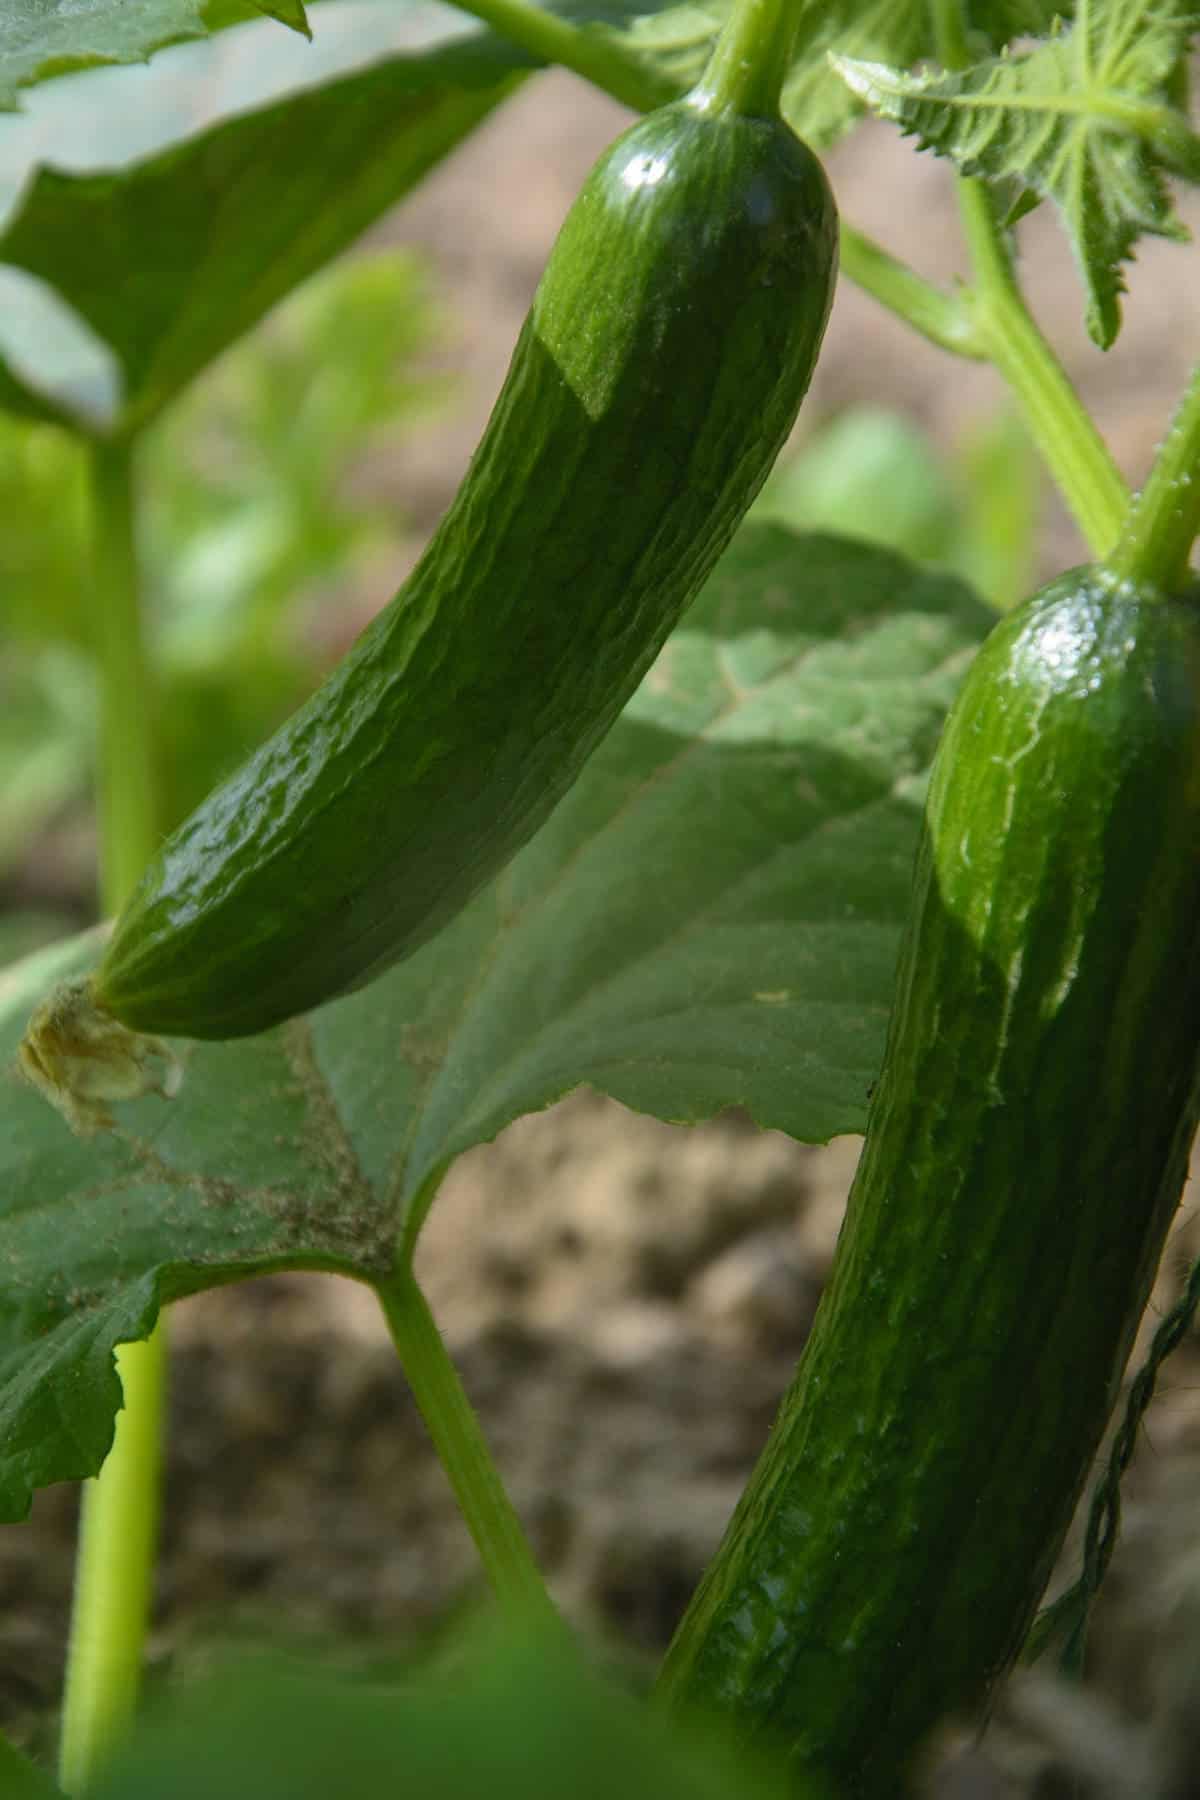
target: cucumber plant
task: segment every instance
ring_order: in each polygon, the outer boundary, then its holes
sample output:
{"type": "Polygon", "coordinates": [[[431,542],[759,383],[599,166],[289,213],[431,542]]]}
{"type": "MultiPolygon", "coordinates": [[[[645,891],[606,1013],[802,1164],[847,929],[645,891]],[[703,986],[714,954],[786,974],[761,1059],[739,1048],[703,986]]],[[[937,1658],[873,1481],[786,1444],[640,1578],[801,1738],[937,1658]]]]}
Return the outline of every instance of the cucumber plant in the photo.
{"type": "MultiPolygon", "coordinates": [[[[17,1516],[35,1484],[96,1471],[113,1444],[116,1347],[126,1409],[85,1530],[60,1774],[68,1791],[90,1789],[133,1716],[152,1543],[161,1347],[137,1355],[167,1300],[269,1268],[327,1269],[372,1285],[502,1608],[553,1633],[554,1609],[411,1270],[419,1230],[454,1155],[583,1080],[673,1119],[748,1103],[759,1122],[814,1139],[867,1126],[829,1289],[761,1460],[666,1655],[655,1704],[673,1718],[718,1715],[743,1751],[777,1753],[790,1792],[875,1797],[912,1790],[928,1737],[950,1715],[980,1718],[1004,1670],[1063,1631],[1075,1663],[1116,1529],[1120,1477],[1162,1359],[1191,1325],[1198,1279],[1163,1321],[1093,1500],[1080,1582],[1038,1620],[1035,1612],[1106,1427],[1185,1176],[1200,1106],[1200,600],[1189,563],[1200,522],[1200,375],[1188,390],[1136,502],[1027,306],[1011,240],[1031,206],[1057,205],[1076,246],[1094,342],[1117,339],[1122,266],[1142,232],[1177,235],[1166,180],[1200,178],[1185,89],[1194,13],[1173,0],[1096,0],[1063,23],[1052,5],[909,0],[878,13],[739,0],[715,39],[688,8],[640,19],[618,3],[595,30],[516,0],[463,0],[492,31],[324,82],[98,176],[39,175],[0,234],[0,259],[52,286],[108,349],[117,399],[3,346],[0,401],[83,435],[91,457],[105,904],[119,916],[112,940],[55,947],[0,989],[5,1031],[38,995],[19,1064],[78,1134],[13,1086],[5,1174],[0,1503],[17,1516]],[[154,813],[149,663],[137,612],[136,435],[224,346],[546,62],[565,65],[645,114],[599,162],[566,220],[465,484],[410,579],[323,687],[164,843],[154,813]],[[825,330],[836,257],[834,204],[815,155],[869,106],[954,165],[970,278],[947,294],[841,221],[841,271],[948,353],[993,363],[1081,532],[1088,559],[995,623],[963,588],[856,543],[743,522],[797,415],[825,330]],[[113,291],[90,246],[136,244],[147,265],[113,291]],[[223,272],[196,283],[190,245],[223,272]]],[[[0,81],[155,47],[153,9],[99,4],[88,42],[0,37],[0,81]]]]}

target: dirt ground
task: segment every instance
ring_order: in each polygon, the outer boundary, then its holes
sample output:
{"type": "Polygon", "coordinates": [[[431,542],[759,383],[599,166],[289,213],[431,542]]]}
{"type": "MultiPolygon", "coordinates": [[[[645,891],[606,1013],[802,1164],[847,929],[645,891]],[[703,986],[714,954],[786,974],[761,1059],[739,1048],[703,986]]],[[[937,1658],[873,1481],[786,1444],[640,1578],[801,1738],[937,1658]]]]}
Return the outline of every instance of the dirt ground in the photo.
{"type": "MultiPolygon", "coordinates": [[[[690,1132],[670,1128],[582,1092],[461,1160],[438,1202],[420,1256],[429,1295],[560,1602],[575,1621],[649,1658],[664,1645],[750,1471],[810,1323],[829,1264],[857,1144],[809,1150],[733,1116],[690,1132]]],[[[281,1621],[301,1638],[350,1640],[361,1657],[388,1657],[478,1596],[477,1564],[367,1294],[329,1279],[288,1278],[202,1297],[177,1309],[167,1521],[154,1650],[162,1662],[281,1621]]],[[[1200,1664],[1200,1415],[1193,1350],[1176,1358],[1131,1478],[1124,1535],[1094,1632],[1095,1687],[1064,1691],[1043,1680],[1013,1684],[983,1745],[962,1744],[933,1784],[943,1800],[1069,1794],[1129,1800],[1200,1792],[1200,1754],[1192,1721],[1200,1664]]],[[[532,83],[376,235],[427,249],[444,293],[449,327],[440,360],[460,381],[460,404],[393,463],[368,475],[426,529],[448,502],[491,403],[554,230],[593,157],[623,121],[621,110],[564,75],[532,83]]],[[[1035,303],[1131,479],[1143,469],[1200,343],[1187,252],[1151,244],[1134,270],[1127,336],[1107,360],[1085,343],[1076,275],[1052,218],[1036,216],[1027,227],[1035,303]]],[[[861,403],[898,405],[926,424],[951,453],[967,427],[1001,400],[995,376],[929,349],[843,284],[806,417],[861,403]]],[[[55,1489],[40,1497],[31,1526],[0,1531],[0,1716],[35,1742],[61,1685],[75,1496],[55,1489]]],[[[830,159],[843,214],[944,278],[953,275],[958,244],[947,173],[880,129],[867,128],[830,159]]],[[[1047,574],[1081,558],[1068,521],[1048,503],[1042,543],[1047,574]]],[[[1167,1304],[1186,1243],[1174,1248],[1156,1304],[1167,1304]]]]}

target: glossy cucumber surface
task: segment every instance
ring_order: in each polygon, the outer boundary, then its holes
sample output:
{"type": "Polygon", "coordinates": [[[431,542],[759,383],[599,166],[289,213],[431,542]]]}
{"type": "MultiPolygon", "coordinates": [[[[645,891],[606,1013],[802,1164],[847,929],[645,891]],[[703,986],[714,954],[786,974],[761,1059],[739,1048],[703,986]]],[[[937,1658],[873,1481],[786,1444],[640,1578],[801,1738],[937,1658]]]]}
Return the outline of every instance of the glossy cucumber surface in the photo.
{"type": "Polygon", "coordinates": [[[836,263],[836,214],[820,165],[783,122],[716,106],[700,92],[635,124],[596,165],[562,228],[515,352],[508,377],[462,488],[412,576],[315,696],[166,841],[119,920],[93,987],[101,1007],[132,1028],[200,1037],[249,1035],[367,982],[444,925],[539,827],[617,716],[736,529],[787,437],[810,379],[828,314],[836,263]]]}
{"type": "Polygon", "coordinates": [[[938,748],[886,1056],[828,1290],[761,1462],[669,1653],[659,1692],[668,1705],[723,1708],[747,1740],[780,1734],[796,1767],[826,1773],[840,1795],[898,1795],[912,1750],[947,1712],[974,1710],[1019,1651],[1104,1429],[1187,1170],[1200,1089],[1200,610],[1191,600],[1163,602],[1110,591],[1094,573],[1075,571],[996,626],[972,667],[938,748]]]}

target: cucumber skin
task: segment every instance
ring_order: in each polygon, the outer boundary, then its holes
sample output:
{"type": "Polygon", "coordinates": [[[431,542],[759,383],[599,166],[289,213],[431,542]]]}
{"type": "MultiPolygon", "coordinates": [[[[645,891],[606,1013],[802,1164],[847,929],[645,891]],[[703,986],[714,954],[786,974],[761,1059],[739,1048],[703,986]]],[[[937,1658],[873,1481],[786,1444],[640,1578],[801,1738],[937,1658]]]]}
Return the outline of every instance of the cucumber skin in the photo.
{"type": "Polygon", "coordinates": [[[129,1027],[208,1038],[252,1034],[368,982],[443,926],[540,826],[619,713],[741,521],[790,430],[811,377],[829,310],[836,267],[836,211],[820,165],[784,123],[711,108],[699,93],[648,116],[617,140],[592,171],[556,242],[493,415],[457,497],[412,576],[313,698],[165,842],[121,916],[93,985],[97,1003],[129,1027]]]}
{"type": "Polygon", "coordinates": [[[1018,1653],[1102,1436],[1185,1176],[1200,1107],[1200,612],[1191,601],[1156,602],[1108,592],[1092,573],[1075,571],[1003,621],[986,640],[949,717],[933,773],[889,1040],[828,1289],[767,1447],[665,1662],[658,1695],[668,1706],[721,1708],[746,1740],[778,1737],[796,1769],[827,1774],[840,1795],[896,1795],[918,1742],[947,1713],[974,1710],[1018,1653]]]}

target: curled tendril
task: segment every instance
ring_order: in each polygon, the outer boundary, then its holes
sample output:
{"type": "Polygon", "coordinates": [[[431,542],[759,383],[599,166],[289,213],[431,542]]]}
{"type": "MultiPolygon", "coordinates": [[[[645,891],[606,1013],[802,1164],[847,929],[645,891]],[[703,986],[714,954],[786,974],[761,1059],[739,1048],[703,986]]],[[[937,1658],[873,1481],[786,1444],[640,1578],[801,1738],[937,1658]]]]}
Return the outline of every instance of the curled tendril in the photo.
{"type": "Polygon", "coordinates": [[[1039,1614],[1030,1631],[1021,1659],[1027,1664],[1037,1660],[1054,1640],[1062,1639],[1059,1661],[1063,1671],[1077,1679],[1082,1670],[1090,1611],[1107,1572],[1119,1534],[1121,1514],[1121,1481],[1134,1455],[1141,1426],[1153,1398],[1161,1366],[1192,1329],[1200,1303],[1200,1257],[1192,1265],[1183,1292],[1161,1321],[1146,1357],[1130,1385],[1125,1408],[1102,1473],[1093,1490],[1085,1533],[1082,1571],[1074,1584],[1039,1614]]]}

